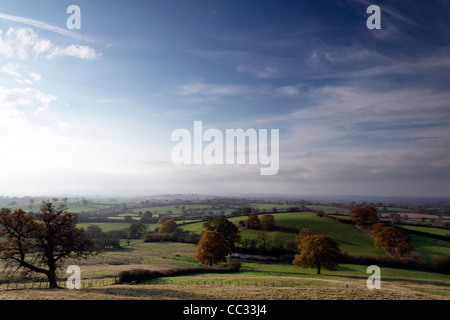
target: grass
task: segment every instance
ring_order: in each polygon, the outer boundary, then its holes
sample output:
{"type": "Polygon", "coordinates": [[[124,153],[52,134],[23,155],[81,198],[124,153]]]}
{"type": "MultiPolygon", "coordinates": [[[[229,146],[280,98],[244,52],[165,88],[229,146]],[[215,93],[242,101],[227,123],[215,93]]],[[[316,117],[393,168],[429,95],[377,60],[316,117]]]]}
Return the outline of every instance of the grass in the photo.
{"type": "MultiPolygon", "coordinates": [[[[368,254],[386,256],[385,251],[374,247],[372,238],[364,232],[357,228],[351,225],[344,224],[321,217],[316,216],[314,213],[306,212],[301,213],[297,212],[290,212],[286,213],[279,213],[274,215],[276,226],[276,230],[269,233],[271,237],[276,237],[280,239],[285,246],[297,235],[300,229],[305,228],[310,228],[316,234],[322,234],[329,235],[339,243],[342,252],[346,252],[351,255],[368,254]]],[[[203,223],[197,223],[183,226],[183,229],[190,231],[199,233],[203,231],[203,223]]],[[[241,231],[243,238],[253,239],[257,239],[258,234],[258,230],[250,230],[243,228],[241,231]]],[[[228,219],[236,224],[241,220],[245,220],[247,217],[235,217],[228,219]]]]}
{"type": "MultiPolygon", "coordinates": [[[[373,239],[363,231],[351,225],[341,223],[317,216],[313,213],[307,213],[289,212],[275,214],[276,230],[268,233],[272,239],[276,238],[282,242],[285,247],[296,236],[301,228],[309,228],[316,234],[325,234],[330,236],[338,242],[342,252],[346,252],[351,255],[370,255],[387,256],[384,250],[376,248],[373,243],[373,239]]],[[[418,253],[426,259],[431,259],[440,255],[450,255],[450,243],[448,242],[429,238],[424,236],[410,234],[414,247],[413,252],[418,253]]],[[[119,222],[98,222],[92,223],[84,222],[78,224],[78,227],[82,227],[86,229],[90,224],[94,224],[100,227],[103,232],[114,230],[122,230],[128,228],[129,223],[119,222]]],[[[197,233],[204,231],[203,222],[199,222],[180,226],[185,230],[197,233]]],[[[250,230],[243,228],[241,231],[243,238],[252,239],[257,239],[259,230],[250,230]]],[[[236,224],[247,217],[235,217],[228,219],[236,224]]],[[[435,230],[436,234],[446,230],[431,228],[423,228],[417,227],[413,229],[427,229],[427,231],[435,230]]],[[[157,224],[147,224],[147,230],[153,230],[160,225],[157,224]]]]}
{"type": "Polygon", "coordinates": [[[204,205],[198,204],[196,205],[181,205],[177,208],[173,205],[164,206],[144,207],[146,208],[133,209],[131,210],[131,214],[137,214],[140,212],[151,211],[153,215],[160,215],[158,214],[166,215],[168,211],[171,211],[173,215],[177,216],[182,214],[182,210],[181,207],[184,206],[186,210],[193,209],[191,210],[205,209],[205,211],[210,211],[217,212],[221,210],[213,210],[211,205],[204,205]]]}
{"type": "Polygon", "coordinates": [[[83,223],[78,223],[77,226],[79,228],[83,228],[86,230],[89,225],[96,225],[101,228],[102,232],[106,232],[114,230],[121,230],[126,229],[129,227],[130,223],[120,222],[91,222],[93,223],[85,222],[81,222],[83,223]]]}
{"type": "MultiPolygon", "coordinates": [[[[388,212],[408,212],[411,211],[407,208],[388,207],[386,208],[388,212]]],[[[383,208],[385,207],[377,207],[377,210],[380,211],[384,211],[383,208]]]]}
{"type": "MultiPolygon", "coordinates": [[[[69,203],[71,202],[66,203],[62,202],[54,202],[54,206],[58,206],[62,204],[66,204],[68,207],[68,211],[76,213],[78,213],[82,211],[87,212],[94,211],[111,207],[114,205],[96,204],[88,204],[84,205],[80,203],[69,203]]],[[[25,211],[30,211],[37,212],[39,211],[42,204],[41,202],[36,202],[32,204],[27,203],[25,204],[20,204],[8,206],[4,206],[6,207],[15,210],[20,208],[24,210],[25,211]]]]}
{"type": "Polygon", "coordinates": [[[293,207],[293,205],[280,204],[272,203],[249,203],[249,207],[257,209],[264,211],[270,211],[274,208],[276,208],[278,210],[285,210],[289,208],[293,207]]]}
{"type": "Polygon", "coordinates": [[[450,236],[450,230],[448,229],[435,228],[431,227],[421,226],[399,225],[398,226],[405,229],[406,229],[419,231],[433,234],[445,236],[450,236]]]}
{"type": "MultiPolygon", "coordinates": [[[[139,300],[150,299],[155,300],[170,299],[193,300],[199,299],[204,300],[216,299],[221,300],[294,300],[311,299],[315,300],[332,299],[373,299],[435,299],[450,298],[450,276],[441,274],[417,271],[381,267],[382,290],[368,290],[366,286],[367,274],[367,266],[344,264],[340,265],[337,271],[322,270],[322,275],[317,275],[315,269],[299,269],[288,263],[242,263],[241,272],[229,274],[201,274],[170,278],[156,279],[144,285],[130,285],[88,286],[80,291],[31,289],[6,291],[0,288],[0,299],[40,299],[101,300],[128,299],[139,300]]],[[[120,271],[135,268],[145,268],[155,270],[199,266],[193,257],[197,247],[191,244],[171,243],[147,243],[137,242],[118,250],[108,251],[95,258],[76,262],[81,268],[83,281],[88,282],[97,279],[111,279],[117,276],[120,271]]],[[[67,263],[73,264],[74,260],[67,263]]]]}
{"type": "Polygon", "coordinates": [[[414,247],[412,251],[418,253],[426,259],[431,259],[437,256],[450,255],[450,242],[431,238],[425,236],[409,233],[414,247]]]}
{"type": "Polygon", "coordinates": [[[319,205],[306,205],[306,207],[315,211],[322,211],[327,214],[340,213],[347,213],[347,210],[340,208],[331,206],[319,205]]]}

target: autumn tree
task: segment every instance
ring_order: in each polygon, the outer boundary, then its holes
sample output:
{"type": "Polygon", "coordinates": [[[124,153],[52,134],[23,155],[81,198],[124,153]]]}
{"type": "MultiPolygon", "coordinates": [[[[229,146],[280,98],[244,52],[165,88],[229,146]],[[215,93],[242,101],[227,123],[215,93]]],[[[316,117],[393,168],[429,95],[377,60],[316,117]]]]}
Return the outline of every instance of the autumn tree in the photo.
{"type": "Polygon", "coordinates": [[[162,224],[166,221],[170,219],[172,219],[168,216],[164,216],[162,217],[158,220],[158,224],[162,224]]]}
{"type": "Polygon", "coordinates": [[[219,217],[212,220],[209,220],[203,224],[203,225],[207,231],[216,231],[220,233],[224,236],[225,243],[227,247],[231,250],[235,250],[235,242],[239,243],[241,240],[241,233],[238,227],[227,219],[223,217],[219,217]]]}
{"type": "Polygon", "coordinates": [[[267,213],[262,215],[260,223],[261,225],[262,230],[269,231],[274,229],[275,227],[275,220],[273,215],[267,213]]]}
{"type": "Polygon", "coordinates": [[[340,252],[339,246],[331,237],[323,235],[309,235],[302,239],[300,245],[301,253],[296,255],[293,261],[294,266],[308,268],[317,268],[317,274],[320,274],[322,268],[333,271],[337,269],[340,252]]]}
{"type": "Polygon", "coordinates": [[[158,232],[161,233],[170,233],[176,230],[178,226],[176,222],[172,219],[166,219],[162,224],[162,226],[160,227],[158,232]]]}
{"type": "Polygon", "coordinates": [[[197,245],[197,251],[195,257],[196,260],[210,266],[222,261],[226,262],[226,257],[230,252],[229,248],[226,245],[224,236],[220,232],[214,231],[204,231],[201,239],[197,245]]]}
{"type": "Polygon", "coordinates": [[[294,241],[298,248],[300,246],[301,242],[305,237],[310,235],[314,235],[314,234],[310,228],[304,228],[300,229],[299,233],[295,236],[294,241]]]}
{"type": "Polygon", "coordinates": [[[401,221],[401,216],[397,213],[391,213],[390,215],[389,213],[389,218],[392,224],[399,224],[401,221]]]}
{"type": "Polygon", "coordinates": [[[364,206],[366,207],[357,208],[353,209],[350,213],[350,216],[351,220],[355,222],[355,224],[363,226],[370,225],[379,222],[378,214],[376,208],[371,206],[364,206]]]}
{"type": "Polygon", "coordinates": [[[144,223],[138,222],[133,222],[135,223],[131,223],[127,230],[127,235],[128,239],[140,239],[145,233],[147,228],[144,223]]]}
{"type": "Polygon", "coordinates": [[[413,247],[411,239],[408,233],[396,227],[380,224],[374,225],[373,232],[375,239],[375,243],[374,243],[377,248],[383,248],[389,252],[389,253],[397,255],[401,257],[406,253],[412,250],[413,247]]]}
{"type": "Polygon", "coordinates": [[[101,238],[103,235],[102,229],[99,226],[95,225],[89,225],[86,230],[86,231],[85,235],[89,238],[91,239],[96,238],[101,238]]]}
{"type": "Polygon", "coordinates": [[[152,216],[153,216],[151,211],[145,211],[142,215],[140,219],[140,222],[143,223],[148,223],[152,222],[152,216]]]}
{"type": "Polygon", "coordinates": [[[51,202],[43,202],[39,212],[34,215],[28,214],[21,209],[13,210],[6,208],[1,209],[0,216],[1,235],[3,239],[0,243],[0,258],[6,262],[10,267],[20,269],[24,272],[30,271],[46,275],[51,288],[57,288],[57,271],[62,265],[64,261],[70,258],[86,258],[96,254],[99,249],[84,235],[84,230],[76,227],[77,219],[77,214],[67,212],[67,206],[62,204],[55,208],[51,202]]]}
{"type": "Polygon", "coordinates": [[[247,219],[245,222],[245,226],[249,229],[260,229],[261,227],[261,222],[257,214],[253,213],[251,214],[249,214],[247,219]]]}

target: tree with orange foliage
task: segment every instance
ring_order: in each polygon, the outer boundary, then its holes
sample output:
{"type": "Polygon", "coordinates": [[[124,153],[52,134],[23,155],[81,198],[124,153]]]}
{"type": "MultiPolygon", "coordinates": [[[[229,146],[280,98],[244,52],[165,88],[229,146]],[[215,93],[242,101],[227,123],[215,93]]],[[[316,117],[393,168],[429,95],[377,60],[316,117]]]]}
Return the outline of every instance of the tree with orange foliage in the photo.
{"type": "Polygon", "coordinates": [[[229,248],[226,245],[224,236],[220,233],[216,231],[206,231],[202,233],[202,237],[197,246],[197,252],[194,258],[198,261],[211,266],[221,261],[226,262],[226,257],[230,252],[229,248]]]}
{"type": "Polygon", "coordinates": [[[397,255],[401,257],[406,253],[412,250],[413,247],[411,239],[408,234],[408,233],[396,227],[379,224],[377,224],[373,230],[375,241],[374,245],[378,248],[383,248],[389,252],[389,253],[397,255]]]}
{"type": "Polygon", "coordinates": [[[294,241],[297,246],[300,246],[300,244],[303,238],[310,235],[314,235],[314,234],[310,228],[303,228],[301,229],[300,229],[299,233],[295,236],[294,241]]]}
{"type": "Polygon", "coordinates": [[[268,231],[276,229],[275,228],[275,220],[273,215],[266,213],[267,214],[263,214],[261,219],[260,222],[262,230],[268,231]]]}
{"type": "Polygon", "coordinates": [[[76,228],[77,214],[67,212],[67,206],[62,204],[56,209],[51,202],[43,202],[39,212],[34,215],[29,214],[20,209],[13,211],[7,208],[0,209],[0,220],[1,234],[4,240],[0,241],[0,259],[4,260],[9,266],[24,270],[45,274],[48,279],[51,288],[57,288],[57,270],[67,258],[86,258],[99,252],[98,248],[85,235],[83,229],[76,228]]]}
{"type": "Polygon", "coordinates": [[[323,235],[308,235],[302,239],[299,246],[302,253],[296,255],[293,263],[295,267],[313,268],[317,268],[317,274],[320,274],[322,268],[330,270],[337,270],[340,253],[340,250],[338,245],[331,237],[323,235]]]}
{"type": "Polygon", "coordinates": [[[161,233],[170,233],[176,230],[178,226],[176,222],[172,219],[166,219],[162,224],[162,226],[160,227],[158,232],[161,233]]]}
{"type": "Polygon", "coordinates": [[[350,216],[351,220],[355,222],[355,224],[363,226],[370,225],[379,222],[379,219],[377,211],[378,210],[374,207],[370,206],[364,206],[366,207],[357,208],[353,209],[350,213],[350,216]]]}

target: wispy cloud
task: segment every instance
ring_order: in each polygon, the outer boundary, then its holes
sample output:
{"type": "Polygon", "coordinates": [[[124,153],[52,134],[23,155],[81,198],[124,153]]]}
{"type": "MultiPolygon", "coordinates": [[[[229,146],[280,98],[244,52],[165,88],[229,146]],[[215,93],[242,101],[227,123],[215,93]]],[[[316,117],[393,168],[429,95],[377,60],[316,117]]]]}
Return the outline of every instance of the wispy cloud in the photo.
{"type": "Polygon", "coordinates": [[[237,71],[243,73],[248,73],[253,75],[258,78],[263,79],[275,78],[279,71],[277,68],[269,66],[263,67],[254,67],[247,65],[241,65],[237,67],[237,71]]]}
{"type": "Polygon", "coordinates": [[[39,90],[32,88],[13,88],[9,89],[0,87],[0,124],[4,127],[13,128],[22,127],[22,125],[29,122],[29,115],[36,115],[49,109],[50,104],[57,100],[54,95],[45,93],[39,90]]]}
{"type": "Polygon", "coordinates": [[[174,90],[177,94],[186,98],[191,102],[212,101],[217,101],[224,98],[242,95],[249,92],[249,88],[245,86],[232,84],[215,84],[205,83],[201,81],[194,81],[184,84],[180,85],[174,90]]]}
{"type": "Polygon", "coordinates": [[[15,16],[3,13],[0,12],[0,19],[21,23],[30,26],[49,31],[68,37],[78,40],[89,41],[93,40],[84,35],[62,28],[37,20],[18,16],[15,16]]]}
{"type": "MultiPolygon", "coordinates": [[[[383,13],[386,13],[391,16],[397,19],[409,24],[409,25],[418,26],[419,24],[418,22],[411,19],[407,17],[391,6],[389,4],[383,3],[384,4],[380,4],[381,9],[383,13]]],[[[366,7],[367,7],[374,4],[374,3],[368,0],[352,0],[355,2],[362,4],[366,7]]],[[[406,2],[405,5],[407,4],[406,2]]]]}
{"type": "Polygon", "coordinates": [[[6,58],[16,58],[21,60],[25,60],[31,58],[38,58],[43,57],[49,60],[62,56],[67,56],[90,60],[97,58],[101,54],[96,52],[96,50],[88,46],[80,45],[72,45],[65,47],[60,46],[53,43],[50,40],[41,38],[37,32],[30,28],[16,28],[10,27],[6,32],[0,31],[0,55],[6,58]]]}
{"type": "Polygon", "coordinates": [[[33,72],[28,72],[26,67],[18,63],[11,63],[11,62],[5,65],[0,66],[0,72],[11,77],[17,83],[24,85],[32,85],[41,81],[43,75],[33,72]]]}

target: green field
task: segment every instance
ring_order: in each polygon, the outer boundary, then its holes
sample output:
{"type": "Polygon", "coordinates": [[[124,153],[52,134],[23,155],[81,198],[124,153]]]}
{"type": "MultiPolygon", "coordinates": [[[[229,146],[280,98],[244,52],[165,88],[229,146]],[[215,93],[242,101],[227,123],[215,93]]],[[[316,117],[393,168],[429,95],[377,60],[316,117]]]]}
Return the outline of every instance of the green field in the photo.
{"type": "Polygon", "coordinates": [[[431,227],[419,226],[401,225],[397,225],[400,227],[406,229],[419,231],[433,234],[445,236],[450,236],[450,230],[448,229],[435,228],[431,227]]]}
{"type": "Polygon", "coordinates": [[[340,208],[331,206],[321,205],[306,205],[306,207],[312,210],[317,211],[322,211],[327,214],[340,213],[347,213],[347,210],[345,209],[340,208]]]}
{"type": "MultiPolygon", "coordinates": [[[[387,211],[392,212],[405,212],[405,213],[410,211],[409,209],[405,208],[390,207],[386,207],[387,211]]],[[[383,211],[383,207],[377,207],[378,212],[379,211],[383,211]]]]}
{"type": "Polygon", "coordinates": [[[336,271],[323,270],[321,275],[317,275],[315,269],[296,268],[290,262],[255,263],[243,262],[240,272],[228,274],[196,274],[185,276],[155,279],[146,284],[134,285],[96,285],[100,280],[117,278],[120,271],[142,268],[154,270],[201,266],[194,259],[196,245],[169,242],[157,243],[134,242],[129,246],[125,245],[120,249],[107,251],[91,259],[78,261],[68,261],[66,265],[75,264],[80,266],[84,283],[88,284],[80,290],[59,290],[33,289],[5,290],[5,284],[0,285],[0,299],[48,299],[57,300],[62,299],[87,300],[136,299],[141,300],[145,299],[160,300],[164,299],[201,300],[217,299],[238,300],[290,300],[311,299],[315,300],[334,299],[402,300],[407,299],[450,299],[450,275],[410,270],[381,267],[381,290],[370,290],[365,286],[368,275],[366,265],[341,264],[336,271]]]}
{"type": "MultiPolygon", "coordinates": [[[[321,275],[317,275],[315,269],[295,268],[290,261],[278,262],[243,262],[240,272],[229,274],[197,274],[181,277],[156,279],[141,285],[113,285],[106,287],[94,285],[79,291],[61,290],[55,291],[39,289],[13,290],[0,290],[0,299],[90,299],[94,300],[111,299],[227,299],[235,300],[256,299],[318,299],[450,299],[450,275],[420,271],[381,267],[382,290],[368,290],[366,286],[367,274],[365,265],[341,264],[336,271],[323,270],[321,275]]],[[[195,244],[167,242],[145,243],[141,240],[133,240],[129,243],[122,238],[120,249],[108,250],[91,259],[68,261],[66,265],[75,264],[81,267],[83,281],[87,282],[102,279],[116,279],[121,271],[141,268],[155,270],[201,266],[194,258],[197,248],[195,244]]],[[[312,212],[285,212],[273,214],[276,224],[275,230],[269,232],[269,243],[275,239],[285,246],[295,238],[301,228],[309,228],[316,234],[330,235],[339,244],[341,251],[353,255],[371,255],[381,257],[387,257],[386,251],[375,247],[373,239],[366,233],[352,225],[340,223],[317,215],[312,212]]],[[[165,214],[170,209],[175,216],[181,214],[181,209],[174,206],[160,206],[131,210],[127,213],[108,218],[119,220],[118,222],[81,222],[77,226],[85,229],[92,224],[99,226],[104,232],[127,229],[130,223],[120,222],[127,215],[131,215],[135,220],[139,220],[139,211],[151,210],[153,214],[165,214]]],[[[450,242],[438,240],[410,233],[414,246],[413,253],[417,253],[426,259],[444,255],[450,255],[450,242]]],[[[250,206],[265,211],[271,211],[273,207],[283,211],[292,205],[253,202],[250,206]]],[[[74,212],[99,210],[109,205],[85,205],[74,203],[69,205],[69,210],[74,212]]],[[[204,231],[203,222],[199,222],[181,225],[182,221],[176,221],[182,229],[198,233],[204,231]]],[[[329,214],[346,211],[335,207],[319,205],[315,206],[307,205],[310,209],[323,211],[329,214]]],[[[400,225],[405,228],[439,234],[448,234],[448,230],[400,225]]],[[[235,208],[218,209],[212,210],[212,206],[204,205],[185,205],[185,209],[200,209],[230,212],[235,208]]],[[[243,239],[258,239],[259,231],[241,228],[243,239]]],[[[0,272],[0,288],[10,279],[8,275],[0,272]]],[[[236,224],[248,217],[240,216],[228,219],[236,224]]],[[[159,224],[146,224],[148,230],[152,232],[159,224]]],[[[37,211],[40,204],[34,204],[33,208],[37,211]]],[[[62,270],[62,277],[66,276],[62,270]]]]}
{"type": "MultiPolygon", "coordinates": [[[[282,213],[274,214],[276,226],[276,230],[268,233],[273,237],[276,237],[282,240],[285,245],[295,237],[301,228],[310,228],[316,234],[325,234],[330,236],[336,240],[339,244],[342,252],[347,252],[348,254],[355,255],[369,254],[385,256],[387,254],[382,250],[374,247],[372,238],[364,232],[351,225],[344,224],[321,217],[316,216],[314,213],[306,212],[300,213],[296,212],[282,213]]],[[[182,229],[199,233],[203,231],[203,223],[185,225],[182,229]]],[[[256,239],[258,235],[258,230],[241,229],[243,238],[256,239]]],[[[235,217],[228,219],[236,224],[241,220],[245,220],[247,217],[235,217]]]]}
{"type": "Polygon", "coordinates": [[[450,255],[450,242],[446,241],[439,240],[427,237],[420,235],[409,233],[414,247],[412,252],[419,253],[422,257],[426,259],[430,259],[439,256],[446,255],[450,255]]]}
{"type": "Polygon", "coordinates": [[[89,225],[96,225],[101,228],[102,231],[105,232],[116,230],[121,230],[126,229],[128,228],[130,224],[129,223],[115,222],[91,222],[93,223],[85,222],[81,222],[83,223],[78,223],[77,226],[78,228],[82,228],[86,230],[89,225]]]}
{"type": "MultiPolygon", "coordinates": [[[[299,212],[275,213],[276,230],[269,232],[269,241],[275,239],[280,242],[285,246],[295,238],[301,228],[309,228],[316,234],[323,234],[328,235],[337,241],[340,246],[341,251],[353,255],[369,255],[386,256],[385,251],[374,246],[374,242],[372,238],[364,232],[352,225],[341,223],[317,216],[313,213],[309,212],[297,213],[299,212]]],[[[414,247],[413,252],[418,253],[424,258],[427,259],[442,255],[450,255],[450,242],[442,241],[419,235],[410,234],[414,247]]],[[[84,222],[77,225],[85,229],[91,224],[97,225],[105,232],[113,230],[123,230],[129,227],[129,223],[121,222],[84,222]]],[[[196,233],[200,233],[204,231],[203,222],[194,223],[182,225],[183,221],[178,221],[182,229],[196,233]]],[[[241,231],[243,239],[257,239],[259,231],[242,228],[241,231]]],[[[420,230],[425,229],[429,232],[435,231],[437,233],[447,230],[432,228],[427,228],[411,227],[420,230]]],[[[237,224],[242,220],[246,220],[245,216],[229,218],[233,223],[237,224]]],[[[160,225],[157,224],[146,224],[148,231],[152,231],[160,225]]],[[[123,216],[117,218],[122,220],[123,216]]]]}
{"type": "MultiPolygon", "coordinates": [[[[190,209],[194,210],[198,210],[203,209],[207,212],[211,210],[212,211],[216,213],[217,212],[221,210],[219,209],[215,209],[210,205],[204,205],[200,204],[196,205],[186,204],[188,205],[183,205],[177,206],[179,207],[173,205],[163,206],[146,207],[137,209],[132,209],[131,212],[133,214],[137,214],[140,212],[151,211],[153,215],[166,215],[168,211],[171,211],[174,216],[182,215],[182,208],[180,207],[184,206],[186,211],[190,209]]],[[[228,211],[223,210],[226,212],[228,211]]],[[[233,210],[228,210],[231,211],[233,210]]]]}
{"type": "MultiPolygon", "coordinates": [[[[76,213],[82,212],[89,212],[107,208],[111,207],[114,205],[98,204],[86,204],[84,205],[80,203],[74,203],[54,202],[54,205],[57,206],[64,204],[68,206],[68,211],[76,213]]],[[[36,202],[32,204],[21,204],[6,206],[4,206],[13,210],[19,209],[23,209],[25,211],[29,211],[38,212],[42,204],[41,202],[36,202]]]]}

